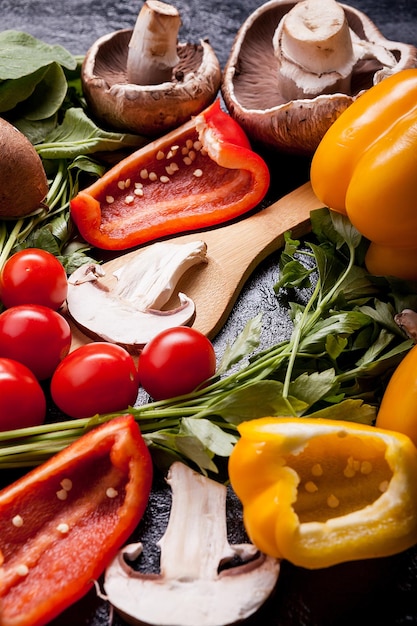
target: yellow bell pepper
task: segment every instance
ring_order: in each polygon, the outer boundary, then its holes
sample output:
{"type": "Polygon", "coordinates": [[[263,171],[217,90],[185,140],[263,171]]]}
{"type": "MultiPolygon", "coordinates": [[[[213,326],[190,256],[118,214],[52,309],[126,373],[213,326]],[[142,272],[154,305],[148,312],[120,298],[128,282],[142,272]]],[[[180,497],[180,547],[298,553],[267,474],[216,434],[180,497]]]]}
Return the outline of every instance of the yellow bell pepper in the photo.
{"type": "Polygon", "coordinates": [[[368,90],[343,112],[325,134],[312,159],[310,174],[312,187],[318,198],[331,209],[346,214],[357,230],[371,242],[368,255],[365,261],[369,271],[381,275],[391,275],[406,279],[417,280],[417,264],[412,262],[417,256],[417,68],[404,70],[386,78],[368,90]]]}
{"type": "Polygon", "coordinates": [[[402,551],[417,543],[417,449],[406,435],[349,422],[312,418],[286,418],[266,417],[242,423],[239,427],[240,437],[231,454],[229,462],[229,474],[232,487],[242,503],[245,528],[251,541],[263,552],[273,557],[285,559],[298,566],[313,569],[326,567],[343,562],[391,555],[402,551]]]}
{"type": "Polygon", "coordinates": [[[386,388],[377,414],[376,425],[380,428],[400,432],[408,436],[414,443],[417,447],[417,345],[415,345],[407,354],[394,371],[390,379],[386,388]]]}

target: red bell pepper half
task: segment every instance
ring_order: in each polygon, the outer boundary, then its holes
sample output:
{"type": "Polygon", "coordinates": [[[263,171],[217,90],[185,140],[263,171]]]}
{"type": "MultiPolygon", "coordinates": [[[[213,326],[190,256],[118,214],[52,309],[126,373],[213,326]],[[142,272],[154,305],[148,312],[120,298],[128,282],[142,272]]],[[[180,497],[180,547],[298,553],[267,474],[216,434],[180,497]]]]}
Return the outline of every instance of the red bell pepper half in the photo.
{"type": "Polygon", "coordinates": [[[138,524],[147,505],[152,479],[152,461],[137,424],[131,416],[122,416],[95,428],[46,462],[0,492],[0,625],[5,626],[39,626],[47,623],[88,591],[138,524]]]}
{"type": "Polygon", "coordinates": [[[113,167],[96,182],[78,194],[71,202],[71,215],[82,237],[90,244],[98,248],[112,250],[126,249],[164,237],[210,227],[234,219],[255,207],[264,197],[269,187],[270,177],[268,167],[262,158],[252,151],[247,137],[237,122],[220,108],[220,101],[216,100],[210,107],[188,122],[170,133],[138,150],[113,167]]]}

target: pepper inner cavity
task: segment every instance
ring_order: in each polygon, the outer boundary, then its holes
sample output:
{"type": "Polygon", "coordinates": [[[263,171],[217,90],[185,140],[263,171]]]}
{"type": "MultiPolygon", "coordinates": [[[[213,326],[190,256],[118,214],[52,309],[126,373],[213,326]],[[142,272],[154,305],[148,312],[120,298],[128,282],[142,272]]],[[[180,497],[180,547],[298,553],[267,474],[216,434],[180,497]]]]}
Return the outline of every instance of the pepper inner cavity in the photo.
{"type": "Polygon", "coordinates": [[[169,213],[177,219],[193,213],[207,212],[208,208],[219,209],[227,202],[231,202],[250,189],[253,183],[251,173],[231,168],[224,168],[211,159],[196,134],[175,145],[160,149],[139,168],[134,164],[123,172],[123,178],[116,179],[103,191],[96,196],[101,206],[101,232],[121,233],[126,227],[126,220],[129,216],[131,227],[138,221],[138,227],[143,228],[149,217],[149,223],[153,224],[159,215],[159,222],[165,222],[169,213]]]}
{"type": "Polygon", "coordinates": [[[335,517],[339,517],[363,508],[375,502],[387,489],[393,474],[385,458],[386,445],[384,441],[348,435],[343,437],[337,434],[330,434],[312,439],[299,454],[286,456],[286,463],[296,471],[300,480],[298,487],[297,499],[293,506],[301,524],[313,521],[322,522],[335,517]]]}

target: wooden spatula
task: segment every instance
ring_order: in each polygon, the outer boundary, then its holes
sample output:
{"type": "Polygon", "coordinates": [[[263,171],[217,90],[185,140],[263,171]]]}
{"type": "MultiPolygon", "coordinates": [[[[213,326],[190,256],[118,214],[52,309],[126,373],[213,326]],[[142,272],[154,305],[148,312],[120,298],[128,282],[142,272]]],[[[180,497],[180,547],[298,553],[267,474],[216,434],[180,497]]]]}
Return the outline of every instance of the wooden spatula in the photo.
{"type": "MultiPolygon", "coordinates": [[[[224,324],[244,284],[258,264],[270,254],[283,246],[285,232],[291,230],[294,237],[301,237],[310,231],[310,211],[323,206],[313,193],[310,183],[306,183],[268,207],[246,218],[215,229],[189,234],[174,238],[177,243],[193,240],[202,240],[206,242],[208,263],[194,266],[186,272],[178,284],[176,292],[182,291],[194,300],[196,307],[196,313],[193,326],[212,339],[217,334],[224,324]]],[[[141,254],[142,248],[106,262],[103,266],[110,280],[113,272],[124,264],[131,255],[141,254]]],[[[81,330],[73,326],[73,338],[72,349],[91,341],[81,330]]]]}

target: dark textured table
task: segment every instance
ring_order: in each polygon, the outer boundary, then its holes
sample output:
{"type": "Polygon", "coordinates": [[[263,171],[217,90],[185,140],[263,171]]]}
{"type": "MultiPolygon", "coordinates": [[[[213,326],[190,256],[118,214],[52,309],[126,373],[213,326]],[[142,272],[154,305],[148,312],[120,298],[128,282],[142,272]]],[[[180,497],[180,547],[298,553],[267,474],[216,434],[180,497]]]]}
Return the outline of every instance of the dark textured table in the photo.
{"type": "MultiPolygon", "coordinates": [[[[390,558],[346,564],[318,571],[306,571],[284,562],[276,590],[270,600],[257,614],[247,621],[248,626],[388,626],[417,625],[417,548],[390,558]]],[[[75,54],[84,54],[97,38],[111,31],[133,27],[142,2],[123,2],[119,0],[73,0],[46,2],[42,0],[0,0],[0,28],[22,30],[50,43],[59,43],[75,54]]],[[[231,342],[247,321],[262,310],[264,314],[263,346],[269,345],[290,331],[286,308],[271,292],[277,276],[278,251],[260,265],[243,290],[224,328],[215,340],[216,351],[221,354],[227,342],[231,342]]],[[[175,4],[182,17],[180,40],[196,41],[208,37],[224,67],[235,35],[242,22],[262,3],[256,0],[223,0],[178,0],[175,4]]],[[[366,13],[387,38],[417,45],[417,0],[353,0],[348,3],[366,13]]],[[[306,159],[276,155],[268,156],[274,182],[273,195],[278,198],[307,179],[309,163],[306,159]]],[[[167,521],[170,503],[169,494],[163,484],[156,484],[146,515],[137,532],[146,545],[152,545],[159,539],[167,521]]],[[[96,626],[109,624],[108,606],[92,592],[53,623],[57,626],[96,626]]],[[[243,539],[239,506],[232,497],[228,517],[231,542],[243,539]]],[[[149,567],[155,567],[155,551],[150,550],[149,567]]],[[[116,616],[113,623],[117,626],[124,623],[116,616]]]]}

